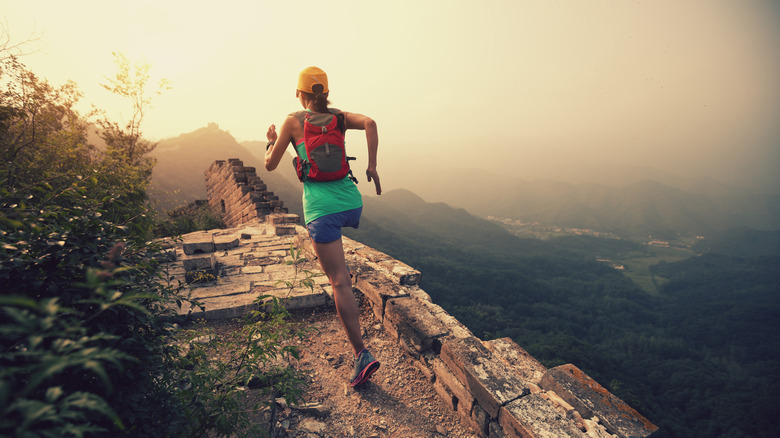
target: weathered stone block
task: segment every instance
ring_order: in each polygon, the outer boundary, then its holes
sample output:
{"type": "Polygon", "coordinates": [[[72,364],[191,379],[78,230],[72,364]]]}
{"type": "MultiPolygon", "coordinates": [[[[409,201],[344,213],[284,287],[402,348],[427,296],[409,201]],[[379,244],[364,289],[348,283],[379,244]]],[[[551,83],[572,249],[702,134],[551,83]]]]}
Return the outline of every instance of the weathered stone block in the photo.
{"type": "Polygon", "coordinates": [[[291,235],[296,234],[296,229],[294,226],[286,225],[279,225],[275,226],[275,234],[278,236],[287,235],[291,235]]]}
{"type": "Polygon", "coordinates": [[[539,438],[562,437],[587,438],[587,435],[577,428],[574,422],[564,416],[552,406],[550,402],[540,394],[532,394],[513,401],[501,408],[498,419],[506,437],[539,438]]]}
{"type": "Polygon", "coordinates": [[[389,270],[398,280],[399,284],[404,285],[417,285],[420,283],[422,274],[417,270],[395,259],[378,261],[377,264],[389,270]]]}
{"type": "Polygon", "coordinates": [[[440,399],[444,401],[446,406],[448,406],[451,410],[455,411],[457,408],[457,401],[451,393],[437,380],[433,384],[434,389],[440,399]]]}
{"type": "Polygon", "coordinates": [[[493,354],[496,357],[504,361],[515,370],[517,374],[523,381],[538,384],[544,374],[548,369],[510,338],[501,338],[484,342],[483,343],[493,354]]]}
{"type": "Polygon", "coordinates": [[[441,322],[416,300],[410,297],[390,299],[386,302],[384,324],[393,326],[395,332],[420,354],[431,348],[434,339],[446,335],[448,332],[441,322]]]}
{"type": "Polygon", "coordinates": [[[216,258],[213,253],[210,255],[206,255],[199,257],[191,257],[183,259],[182,263],[186,271],[190,271],[207,269],[211,269],[213,270],[216,266],[216,258]]]}
{"type": "Polygon", "coordinates": [[[234,236],[214,236],[214,245],[215,251],[222,251],[231,249],[239,246],[239,239],[234,236]]]}
{"type": "Polygon", "coordinates": [[[166,281],[174,282],[177,278],[182,279],[185,277],[186,271],[184,268],[182,263],[171,263],[170,265],[163,269],[162,273],[166,281]]]}
{"type": "MultiPolygon", "coordinates": [[[[276,258],[277,261],[267,265],[265,265],[264,271],[270,275],[272,280],[277,281],[287,281],[294,282],[297,274],[295,267],[291,265],[281,264],[281,258],[276,258]]],[[[272,259],[270,256],[265,259],[272,259]]]]}
{"type": "Polygon", "coordinates": [[[274,214],[266,216],[266,222],[273,224],[279,224],[277,225],[286,224],[295,224],[299,223],[300,219],[299,215],[291,214],[274,214]]]}
{"type": "Polygon", "coordinates": [[[474,402],[474,397],[462,383],[453,373],[441,359],[436,358],[431,361],[433,373],[436,377],[436,381],[448,389],[448,390],[455,398],[457,404],[461,404],[468,407],[470,409],[474,402]]]}
{"type": "Polygon", "coordinates": [[[540,383],[540,387],[548,391],[553,391],[577,410],[582,417],[588,419],[594,416],[598,417],[609,432],[623,438],[643,438],[649,436],[659,428],[619,398],[611,393],[574,365],[567,364],[547,370],[540,383]]]}
{"type": "Polygon", "coordinates": [[[384,278],[372,272],[359,276],[356,286],[369,300],[372,304],[379,319],[382,321],[384,316],[385,305],[388,299],[406,296],[409,295],[397,285],[390,283],[384,278]]]}
{"type": "Polygon", "coordinates": [[[190,293],[190,297],[194,299],[214,298],[223,297],[234,295],[247,294],[250,290],[250,283],[247,281],[241,281],[239,282],[234,282],[194,288],[190,293]]]}
{"type": "Polygon", "coordinates": [[[269,230],[266,225],[256,224],[250,225],[252,226],[247,225],[243,226],[238,233],[240,236],[241,240],[252,240],[253,242],[257,241],[268,240],[277,240],[273,236],[269,235],[269,230]]]}
{"type": "Polygon", "coordinates": [[[213,239],[209,235],[209,240],[204,240],[189,242],[185,242],[183,245],[183,250],[185,254],[190,255],[201,253],[213,253],[215,248],[213,239]]]}
{"type": "Polygon", "coordinates": [[[257,266],[245,266],[240,269],[240,272],[243,274],[255,273],[259,273],[263,272],[263,267],[259,265],[255,265],[257,266]]]}
{"type": "Polygon", "coordinates": [[[492,418],[497,418],[500,407],[530,392],[526,384],[512,373],[508,371],[506,366],[495,360],[489,350],[475,337],[464,338],[449,337],[442,339],[441,358],[492,418]]]}
{"type": "Polygon", "coordinates": [[[409,287],[409,292],[410,296],[420,301],[425,301],[432,304],[432,300],[430,295],[423,290],[418,287],[409,287]]]}
{"type": "Polygon", "coordinates": [[[374,249],[370,247],[362,245],[355,245],[354,252],[364,258],[375,263],[378,262],[393,259],[390,256],[380,251],[374,249]]]}
{"type": "Polygon", "coordinates": [[[430,301],[422,300],[418,300],[444,325],[453,337],[464,338],[468,338],[474,336],[462,323],[448,313],[440,306],[430,301]]]}
{"type": "MultiPolygon", "coordinates": [[[[327,293],[321,287],[315,287],[313,290],[308,288],[300,288],[286,289],[288,288],[275,289],[269,292],[264,292],[278,298],[283,307],[290,310],[305,308],[312,308],[322,306],[328,303],[330,299],[327,293]]],[[[266,299],[267,303],[271,299],[266,299]]]]}
{"type": "Polygon", "coordinates": [[[296,236],[293,245],[297,248],[305,252],[308,257],[313,259],[316,258],[311,241],[305,228],[299,225],[296,225],[296,236]]]}

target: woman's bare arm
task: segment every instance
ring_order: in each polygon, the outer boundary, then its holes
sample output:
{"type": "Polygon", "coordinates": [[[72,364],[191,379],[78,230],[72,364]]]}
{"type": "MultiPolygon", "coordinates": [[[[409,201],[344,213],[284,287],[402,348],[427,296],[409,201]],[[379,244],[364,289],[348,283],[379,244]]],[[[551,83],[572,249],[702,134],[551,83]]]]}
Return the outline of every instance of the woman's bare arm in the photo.
{"type": "Polygon", "coordinates": [[[275,124],[270,126],[267,133],[267,140],[275,144],[267,149],[265,155],[265,168],[269,171],[276,169],[293,137],[293,133],[296,127],[299,127],[299,122],[293,116],[288,116],[283,123],[281,128],[277,135],[275,124]]]}
{"type": "Polygon", "coordinates": [[[381,195],[381,186],[379,176],[377,172],[378,132],[376,122],[369,117],[360,114],[352,113],[345,113],[346,125],[347,129],[356,129],[366,131],[366,136],[368,151],[368,166],[366,172],[367,177],[369,182],[373,181],[375,185],[377,195],[381,195]]]}

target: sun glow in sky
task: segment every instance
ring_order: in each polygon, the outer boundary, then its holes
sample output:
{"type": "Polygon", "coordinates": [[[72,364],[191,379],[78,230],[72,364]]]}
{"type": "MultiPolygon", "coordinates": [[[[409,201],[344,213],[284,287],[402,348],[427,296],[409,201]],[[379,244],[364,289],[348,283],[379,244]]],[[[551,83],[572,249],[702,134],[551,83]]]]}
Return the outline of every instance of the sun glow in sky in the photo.
{"type": "Polygon", "coordinates": [[[151,62],[153,79],[170,79],[173,88],[155,99],[145,119],[144,134],[154,140],[177,136],[214,122],[240,140],[264,140],[265,129],[299,107],[294,92],[298,71],[313,64],[329,73],[332,106],[373,116],[380,129],[380,174],[388,175],[387,188],[403,186],[404,173],[424,164],[483,169],[530,179],[543,178],[598,180],[596,170],[625,165],[680,177],[711,177],[725,182],[780,189],[780,6],[774,0],[592,1],[573,0],[324,2],[320,1],[145,1],[74,1],[0,0],[0,20],[13,42],[25,40],[30,34],[41,36],[27,47],[33,52],[21,59],[31,70],[56,85],[73,79],[85,93],[84,104],[94,104],[116,118],[127,117],[128,104],[98,86],[115,72],[111,52],[119,51],[131,59],[151,62]]]}

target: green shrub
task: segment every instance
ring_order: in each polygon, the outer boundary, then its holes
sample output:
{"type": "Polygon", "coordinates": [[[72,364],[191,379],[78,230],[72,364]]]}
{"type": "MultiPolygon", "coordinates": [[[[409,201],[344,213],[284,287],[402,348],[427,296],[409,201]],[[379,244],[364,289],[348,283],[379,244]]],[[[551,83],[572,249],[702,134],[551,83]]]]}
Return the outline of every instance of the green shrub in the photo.
{"type": "Polygon", "coordinates": [[[170,353],[166,340],[171,327],[163,316],[171,314],[168,304],[177,289],[163,285],[157,276],[158,266],[151,256],[157,249],[139,240],[131,228],[107,221],[105,205],[86,196],[97,180],[87,180],[55,192],[46,184],[37,185],[24,195],[19,191],[0,189],[3,200],[0,204],[0,281],[6,286],[1,300],[0,349],[0,433],[18,436],[53,436],[132,432],[140,418],[153,416],[175,408],[155,405],[149,398],[159,396],[156,381],[167,373],[166,358],[170,353]]]}
{"type": "MultiPolygon", "coordinates": [[[[291,361],[299,359],[299,349],[290,341],[303,338],[306,332],[287,320],[288,314],[277,299],[271,299],[271,304],[267,311],[250,313],[241,321],[239,329],[217,336],[213,329],[199,324],[182,331],[179,335],[179,342],[183,352],[174,368],[178,374],[179,387],[176,392],[180,400],[186,421],[182,428],[182,436],[195,437],[203,436],[220,437],[264,435],[267,428],[273,430],[275,421],[273,414],[263,422],[254,420],[266,409],[275,414],[275,398],[284,397],[289,405],[299,403],[305,383],[303,374],[292,366],[291,361]]],[[[261,295],[258,302],[271,298],[261,295]]]]}
{"type": "Polygon", "coordinates": [[[225,228],[226,226],[224,222],[218,213],[214,212],[206,202],[196,201],[196,202],[168,213],[166,219],[157,221],[155,225],[154,234],[157,237],[165,237],[176,236],[198,231],[225,228]]]}

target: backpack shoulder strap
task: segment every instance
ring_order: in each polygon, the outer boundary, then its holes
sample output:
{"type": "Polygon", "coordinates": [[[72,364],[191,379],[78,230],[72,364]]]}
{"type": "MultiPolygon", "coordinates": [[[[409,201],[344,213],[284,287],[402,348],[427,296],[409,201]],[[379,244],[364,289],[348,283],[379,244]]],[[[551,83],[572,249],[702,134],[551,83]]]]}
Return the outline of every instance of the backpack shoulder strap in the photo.
{"type": "Polygon", "coordinates": [[[341,110],[334,108],[329,108],[329,112],[330,112],[336,116],[338,123],[338,127],[341,132],[344,133],[346,132],[346,125],[345,114],[341,110]]]}
{"type": "MultiPolygon", "coordinates": [[[[346,133],[346,125],[345,114],[341,110],[333,108],[329,108],[329,112],[335,115],[337,120],[338,128],[342,133],[346,133]]],[[[303,129],[305,120],[312,114],[310,111],[303,110],[291,113],[288,115],[295,117],[299,122],[303,129]]]]}
{"type": "Polygon", "coordinates": [[[299,111],[291,113],[288,115],[295,117],[299,122],[302,128],[304,126],[304,122],[306,118],[306,115],[310,113],[308,111],[302,110],[303,111],[299,111]]]}

